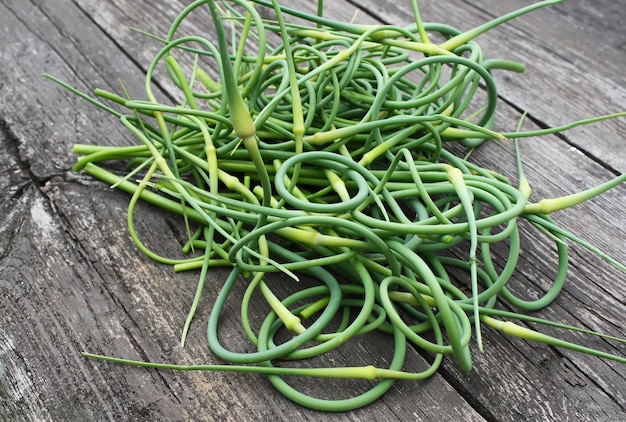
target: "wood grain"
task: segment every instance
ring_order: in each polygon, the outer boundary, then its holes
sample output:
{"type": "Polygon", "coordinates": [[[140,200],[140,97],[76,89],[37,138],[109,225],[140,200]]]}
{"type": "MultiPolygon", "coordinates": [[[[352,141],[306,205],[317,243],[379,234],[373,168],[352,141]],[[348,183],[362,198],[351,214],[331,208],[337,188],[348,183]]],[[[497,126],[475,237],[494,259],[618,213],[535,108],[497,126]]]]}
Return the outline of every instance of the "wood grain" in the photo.
{"type": "MultiPolygon", "coordinates": [[[[616,363],[485,332],[486,353],[475,352],[474,370],[469,374],[458,373],[451,359],[437,375],[424,382],[397,382],[382,400],[358,411],[329,415],[303,409],[280,396],[263,377],[237,374],[155,371],[86,360],[79,354],[83,350],[157,362],[198,363],[219,362],[207,348],[204,324],[226,271],[213,271],[185,348],[178,347],[180,332],[195,290],[197,273],[177,273],[140,255],[124,227],[128,197],[72,170],[71,147],[75,142],[122,145],[133,141],[116,121],[40,76],[46,71],[87,92],[98,87],[118,91],[118,77],[134,95],[142,96],[144,71],[159,45],[128,29],[133,26],[158,34],[187,2],[63,0],[1,0],[0,9],[0,181],[0,420],[50,421],[309,420],[450,420],[483,421],[553,420],[626,421],[626,367],[616,363]]],[[[626,109],[624,78],[626,35],[621,25],[626,13],[616,2],[572,0],[515,21],[479,39],[488,56],[519,60],[529,67],[524,75],[497,74],[502,102],[497,128],[511,131],[525,109],[529,112],[527,127],[560,125],[573,120],[626,109]]],[[[626,120],[622,119],[539,139],[523,141],[522,152],[535,199],[566,194],[601,183],[626,169],[624,138],[626,120]]],[[[577,246],[572,246],[572,265],[565,290],[552,306],[539,312],[540,316],[625,337],[626,280],[623,273],[577,246]]],[[[625,263],[626,212],[622,206],[626,193],[624,184],[598,199],[555,215],[559,223],[625,263]]],[[[423,2],[422,12],[427,20],[444,21],[464,30],[529,2],[520,0],[470,2],[451,0],[444,2],[423,2]]],[[[555,257],[551,243],[528,227],[515,283],[521,295],[545,288],[553,274],[555,257]]],[[[144,204],[136,222],[144,241],[164,253],[177,256],[185,235],[179,220],[144,204]]],[[[358,19],[363,22],[410,22],[409,7],[395,1],[326,2],[327,14],[342,20],[358,19]]],[[[385,336],[372,335],[331,355],[336,363],[390,359],[385,336]]],[[[512,144],[490,143],[474,152],[472,159],[516,179],[512,144]]],[[[307,381],[306,387],[321,395],[336,391],[360,391],[363,382],[307,381]]],[[[625,356],[625,345],[565,332],[562,337],[625,356]]],[[[234,324],[238,311],[234,305],[227,309],[224,339],[236,347],[241,334],[234,324]]],[[[424,359],[414,350],[408,358],[407,371],[423,369],[424,359]]],[[[165,98],[176,95],[163,79],[156,92],[165,98]]],[[[199,17],[190,21],[189,31],[203,30],[206,23],[199,17]]],[[[284,2],[311,9],[311,1],[284,2]]]]}

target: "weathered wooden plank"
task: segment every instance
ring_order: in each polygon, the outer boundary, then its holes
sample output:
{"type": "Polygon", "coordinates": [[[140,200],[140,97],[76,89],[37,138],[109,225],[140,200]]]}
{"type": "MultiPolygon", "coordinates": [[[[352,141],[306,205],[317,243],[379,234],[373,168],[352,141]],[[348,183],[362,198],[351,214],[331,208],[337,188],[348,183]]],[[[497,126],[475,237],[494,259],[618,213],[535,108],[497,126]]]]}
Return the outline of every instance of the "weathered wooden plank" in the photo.
{"type": "MultiPolygon", "coordinates": [[[[545,124],[553,125],[562,123],[564,117],[575,119],[624,109],[623,67],[619,64],[623,57],[612,56],[619,66],[590,62],[589,58],[607,54],[605,48],[616,51],[623,47],[623,32],[611,32],[614,13],[607,24],[596,19],[595,24],[586,26],[573,23],[594,20],[590,16],[609,16],[615,4],[568,2],[556,9],[537,12],[505,26],[503,30],[478,38],[490,57],[510,57],[530,64],[528,72],[532,78],[497,74],[503,97],[519,108],[526,110],[545,124]],[[591,6],[598,13],[588,13],[591,6]]],[[[555,306],[541,313],[560,320],[573,308],[577,313],[563,319],[577,325],[587,325],[595,329],[623,332],[623,315],[625,299],[623,293],[623,274],[598,264],[597,260],[577,251],[570,284],[555,306]],[[589,305],[589,297],[599,292],[599,296],[609,299],[605,306],[611,316],[599,319],[589,305]],[[613,292],[604,291],[616,281],[617,287],[613,292]]],[[[564,155],[571,156],[582,153],[576,148],[551,148],[543,140],[523,143],[523,154],[531,180],[535,180],[536,198],[558,195],[600,182],[611,177],[611,173],[575,159],[562,161],[564,155]]],[[[625,194],[621,186],[595,203],[599,208],[590,209],[588,204],[558,215],[558,221],[623,261],[625,218],[620,206],[625,194]],[[601,220],[617,231],[615,236],[608,239],[595,229],[601,220]]],[[[619,136],[624,121],[615,121],[565,133],[568,142],[593,155],[601,164],[623,169],[624,157],[619,136]]],[[[422,14],[439,21],[450,22],[461,28],[470,28],[494,16],[524,5],[519,2],[474,2],[466,8],[458,2],[423,4],[422,14]]],[[[595,370],[589,372],[589,364],[578,362],[581,373],[592,374],[590,381],[602,385],[606,395],[620,405],[599,419],[620,418],[623,413],[624,374],[621,367],[609,364],[606,368],[594,366],[595,370]]],[[[557,388],[548,394],[550,398],[532,410],[526,409],[522,415],[549,413],[552,403],[569,402],[584,406],[590,403],[602,415],[602,405],[592,398],[585,400],[575,399],[577,390],[565,389],[564,397],[557,388]]],[[[359,3],[390,23],[409,22],[403,5],[388,5],[366,1],[359,3]]],[[[494,168],[505,167],[502,152],[484,148],[475,155],[477,160],[494,168]]],[[[535,272],[545,259],[546,250],[529,247],[524,253],[532,260],[523,265],[535,272]]],[[[500,387],[510,395],[516,388],[497,375],[497,381],[484,389],[489,392],[500,387]]],[[[501,127],[510,129],[518,117],[501,118],[501,127]]],[[[574,415],[577,411],[565,404],[555,414],[574,415]]],[[[505,407],[513,404],[505,396],[494,401],[505,407]]],[[[516,378],[504,368],[505,378],[516,378]]],[[[491,409],[495,405],[492,397],[488,402],[491,409]]],[[[588,339],[591,344],[600,344],[588,339]]]]}
{"type": "MultiPolygon", "coordinates": [[[[2,253],[2,294],[3,362],[8,369],[0,379],[10,403],[6,416],[27,419],[167,420],[280,418],[316,419],[327,416],[302,410],[276,395],[262,378],[239,375],[156,372],[86,361],[77,354],[83,349],[158,361],[199,362],[215,361],[206,350],[202,322],[193,326],[186,349],[176,347],[178,335],[195,287],[195,274],[174,274],[138,255],[121,223],[127,198],[65,172],[73,160],[67,152],[76,138],[99,143],[127,142],[128,136],[83,103],[36,78],[41,71],[51,71],[86,89],[115,86],[115,78],[121,76],[130,89],[141,89],[140,69],[132,65],[114,44],[96,35],[109,34],[131,58],[150,58],[146,42],[124,43],[131,38],[119,22],[137,24],[145,20],[131,21],[123,3],[111,9],[97,2],[83,4],[86,16],[68,2],[47,2],[31,7],[4,4],[0,16],[16,17],[3,26],[14,42],[3,43],[2,57],[19,57],[22,51],[37,51],[18,62],[18,68],[1,68],[3,79],[0,113],[9,129],[2,143],[18,146],[8,153],[9,177],[2,180],[2,188],[14,196],[0,225],[12,234],[2,253]],[[91,16],[104,30],[99,33],[86,17],[91,16]],[[26,170],[33,173],[23,181],[14,177],[26,170]],[[38,190],[48,180],[50,185],[38,190]]],[[[342,420],[396,418],[476,420],[481,416],[495,420],[542,419],[564,415],[586,419],[618,419],[624,410],[624,367],[571,353],[505,339],[487,332],[488,354],[477,357],[473,374],[459,375],[450,364],[443,373],[464,399],[439,377],[423,383],[399,383],[381,402],[364,410],[336,416],[342,420]]],[[[562,298],[545,316],[623,335],[624,275],[582,253],[574,275],[562,298]]],[[[553,137],[538,148],[524,144],[529,176],[537,189],[538,197],[563,193],[605,180],[611,174],[553,137]],[[558,168],[552,165],[551,155],[561,157],[558,168]]],[[[617,206],[624,195],[623,187],[598,201],[558,217],[568,226],[626,262],[622,249],[624,224],[607,233],[597,221],[605,218],[623,222],[624,211],[617,206]]],[[[147,207],[139,223],[148,242],[176,255],[180,243],[163,244],[158,235],[162,230],[175,238],[180,229],[176,222],[147,207]]],[[[553,264],[545,248],[527,246],[520,280],[535,279],[543,287],[553,264]]],[[[512,175],[511,150],[494,144],[475,153],[477,161],[501,167],[512,175]]],[[[596,347],[623,354],[623,349],[595,340],[596,347]]],[[[519,116],[507,112],[503,122],[515,122],[519,116]]],[[[205,321],[209,308],[203,306],[197,321],[205,321]]],[[[345,359],[355,352],[350,349],[335,357],[345,359]]],[[[335,383],[342,388],[358,388],[352,383],[335,383]]],[[[216,291],[208,289],[205,306],[216,291]]],[[[408,368],[419,368],[417,356],[408,368]]],[[[167,17],[168,7],[156,15],[167,17]]],[[[325,388],[313,382],[311,389],[325,388]]],[[[371,354],[382,353],[382,346],[371,354]]]]}
{"type": "MultiPolygon", "coordinates": [[[[618,23],[621,10],[616,11],[617,3],[609,1],[590,2],[570,0],[565,3],[535,11],[477,38],[488,57],[515,60],[525,64],[527,69],[523,75],[495,72],[502,97],[547,126],[559,126],[579,119],[623,111],[626,98],[623,70],[626,65],[626,55],[617,53],[624,50],[625,36],[618,23]]],[[[419,7],[425,20],[446,23],[465,31],[511,11],[527,5],[532,2],[517,0],[504,2],[494,1],[467,2],[460,0],[442,2],[425,2],[419,7]]],[[[622,140],[616,134],[624,131],[626,124],[623,119],[571,130],[566,133],[570,142],[582,151],[603,159],[606,164],[623,173],[626,164],[622,140]]],[[[396,24],[411,23],[411,16],[403,3],[390,3],[366,0],[358,3],[384,21],[396,24]]]]}
{"type": "MultiPolygon", "coordinates": [[[[109,84],[101,80],[104,64],[98,61],[108,57],[110,68],[124,67],[130,89],[134,88],[132,73],[137,71],[124,55],[120,62],[110,58],[121,56],[112,43],[93,44],[79,37],[94,30],[79,12],[64,2],[45,2],[38,8],[12,7],[17,19],[11,21],[15,41],[8,46],[37,46],[39,55],[46,54],[48,70],[34,53],[17,69],[5,69],[6,82],[2,111],[13,133],[9,141],[17,144],[14,152],[26,168],[38,168],[27,184],[29,195],[23,199],[31,213],[18,225],[7,218],[6,225],[15,232],[1,266],[6,272],[2,292],[3,342],[8,348],[3,357],[11,369],[3,380],[9,405],[1,416],[26,419],[165,420],[219,418],[231,421],[256,417],[315,418],[316,413],[303,410],[286,402],[260,377],[226,374],[197,374],[161,373],[86,361],[78,355],[83,349],[154,361],[200,362],[214,361],[206,349],[202,324],[195,325],[186,348],[180,351],[176,344],[195,286],[195,274],[173,276],[170,269],[154,264],[137,254],[122,226],[126,196],[64,173],[73,160],[67,153],[79,129],[83,140],[105,143],[109,135],[113,143],[125,141],[108,123],[85,124],[92,118],[84,115],[83,125],[66,125],[85,104],[78,106],[64,93],[50,84],[35,92],[39,72],[47,70],[86,89],[109,84]],[[20,110],[34,103],[43,111],[29,124],[20,110]],[[66,119],[52,134],[44,133],[56,118],[66,119]],[[28,82],[17,92],[19,77],[28,82]],[[81,84],[81,78],[93,77],[92,83],[81,84]],[[49,163],[44,150],[59,162],[49,163]],[[15,261],[28,270],[16,271],[15,261]],[[45,181],[49,182],[41,192],[38,185],[45,181]],[[51,136],[60,141],[49,146],[51,136]],[[73,27],[64,19],[72,16],[73,27]],[[56,101],[69,103],[58,108],[56,101]],[[62,27],[62,35],[52,29],[62,27]]],[[[423,397],[430,405],[402,400],[402,395],[394,395],[365,410],[338,418],[351,420],[360,414],[387,419],[392,409],[400,420],[405,414],[476,419],[480,416],[439,376],[431,381],[423,397]],[[443,403],[455,403],[449,409],[443,403]]],[[[151,227],[156,239],[147,231],[147,243],[160,244],[158,226],[175,238],[177,229],[158,213],[143,214],[138,227],[151,227]]],[[[175,254],[181,245],[175,242],[162,252],[175,254]]],[[[418,369],[420,359],[415,353],[409,366],[418,369]]],[[[18,186],[12,179],[7,182],[7,190],[18,186]]],[[[206,320],[207,307],[197,321],[206,320]]],[[[335,391],[320,384],[314,388],[335,391]]]]}
{"type": "MultiPolygon", "coordinates": [[[[490,338],[485,355],[476,354],[475,368],[470,375],[463,375],[451,368],[451,378],[480,392],[476,398],[475,406],[492,412],[498,420],[576,419],[586,415],[583,419],[611,420],[621,418],[624,412],[623,392],[626,387],[626,373],[622,365],[607,362],[570,352],[511,340],[511,344],[503,344],[490,338]]],[[[620,271],[591,256],[588,251],[573,246],[572,263],[565,290],[550,307],[535,314],[549,319],[604,332],[624,334],[624,276],[620,271]]],[[[580,161],[576,159],[577,152],[571,151],[558,139],[548,137],[529,145],[523,145],[522,154],[525,159],[527,175],[536,191],[533,198],[557,196],[580,187],[580,174],[571,178],[579,169],[580,161]],[[552,155],[559,155],[559,167],[552,165],[552,155]]],[[[602,248],[621,261],[625,259],[623,251],[624,224],[608,224],[609,231],[615,230],[615,237],[604,238],[597,230],[600,221],[624,221],[624,212],[619,205],[626,192],[622,186],[591,204],[585,204],[575,209],[556,214],[555,219],[562,225],[602,248]]],[[[541,235],[532,235],[527,229],[524,233],[524,247],[512,287],[524,297],[533,297],[538,292],[546,290],[553,275],[556,261],[552,243],[541,235]]],[[[476,151],[475,159],[491,168],[505,168],[514,159],[511,146],[506,147],[493,143],[476,151]]],[[[592,338],[564,333],[534,325],[540,331],[555,333],[574,342],[591,345],[618,354],[624,354],[623,345],[610,345],[592,338]]],[[[593,185],[612,176],[600,166],[586,166],[584,184],[593,185]]]]}

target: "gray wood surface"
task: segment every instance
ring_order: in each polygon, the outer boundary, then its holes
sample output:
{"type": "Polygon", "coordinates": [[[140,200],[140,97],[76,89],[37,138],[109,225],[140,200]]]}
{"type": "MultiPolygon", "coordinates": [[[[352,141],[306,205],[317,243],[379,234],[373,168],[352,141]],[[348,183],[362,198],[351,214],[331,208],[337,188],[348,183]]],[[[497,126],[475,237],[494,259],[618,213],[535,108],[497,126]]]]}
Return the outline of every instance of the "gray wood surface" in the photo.
{"type": "MultiPolygon", "coordinates": [[[[128,197],[83,174],[71,172],[73,143],[124,145],[132,140],[118,122],[40,76],[49,72],[87,92],[99,87],[117,91],[119,77],[133,93],[142,93],[144,70],[159,45],[128,29],[133,26],[158,34],[187,2],[64,0],[0,0],[0,311],[0,420],[103,421],[253,420],[419,420],[514,421],[525,420],[626,421],[626,366],[569,351],[512,339],[485,329],[486,353],[475,352],[474,370],[468,374],[458,372],[450,358],[439,373],[425,382],[399,382],[379,401],[355,412],[327,415],[298,407],[274,391],[266,378],[242,374],[192,373],[148,370],[87,360],[80,355],[82,350],[150,361],[186,363],[216,363],[205,342],[205,322],[225,271],[214,271],[184,349],[178,346],[180,332],[195,290],[197,273],[177,273],[140,255],[127,233],[125,219],[128,197]]],[[[479,38],[487,56],[519,60],[529,68],[523,76],[496,72],[502,100],[497,129],[513,131],[523,111],[528,111],[527,127],[560,125],[584,117],[626,110],[626,52],[625,7],[612,0],[571,0],[517,20],[479,38]]],[[[626,170],[626,118],[523,142],[522,152],[535,199],[566,194],[590,187],[626,170]]],[[[537,313],[541,316],[626,338],[626,276],[580,247],[572,244],[572,266],[565,290],[552,306],[537,313]]],[[[601,197],[555,216],[559,223],[625,263],[626,212],[623,208],[626,186],[622,185],[601,197]]],[[[519,0],[448,0],[419,4],[424,18],[466,29],[530,2],[519,0]]],[[[362,22],[408,23],[411,3],[381,0],[339,1],[326,1],[327,12],[337,19],[356,19],[362,22]]],[[[177,221],[148,206],[143,206],[137,224],[145,242],[172,256],[178,253],[185,234],[177,221]]],[[[553,271],[556,257],[547,241],[529,235],[524,238],[523,258],[515,275],[520,284],[544,288],[553,271]]],[[[493,142],[474,152],[473,160],[515,177],[512,145],[493,142]]],[[[386,336],[373,336],[332,356],[337,361],[389,359],[386,336]]],[[[561,337],[625,356],[625,345],[566,332],[561,337]]],[[[308,388],[322,395],[334,391],[360,391],[361,382],[309,381],[308,388]]],[[[408,358],[407,369],[418,371],[425,361],[416,351],[408,358]]],[[[225,328],[225,337],[239,337],[235,325],[225,328]]],[[[283,1],[312,9],[315,1],[283,1]]],[[[207,22],[190,23],[190,30],[201,29],[207,22]]],[[[158,94],[168,96],[167,83],[158,94]]]]}

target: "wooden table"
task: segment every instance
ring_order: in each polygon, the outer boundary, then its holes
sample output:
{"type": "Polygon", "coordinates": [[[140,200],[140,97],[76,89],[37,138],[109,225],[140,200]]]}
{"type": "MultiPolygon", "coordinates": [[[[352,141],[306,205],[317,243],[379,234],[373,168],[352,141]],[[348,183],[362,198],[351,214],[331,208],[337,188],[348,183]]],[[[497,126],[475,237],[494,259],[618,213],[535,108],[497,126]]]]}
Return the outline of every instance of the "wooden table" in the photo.
{"type": "MultiPolygon", "coordinates": [[[[225,271],[214,271],[184,349],[177,344],[197,280],[197,273],[177,273],[144,257],[130,241],[124,220],[128,196],[69,168],[76,159],[69,151],[75,142],[120,145],[133,141],[118,122],[40,76],[47,71],[86,92],[98,87],[118,91],[120,77],[131,92],[141,94],[145,69],[159,45],[128,28],[135,27],[160,34],[187,1],[150,2],[143,0],[3,0],[0,4],[0,302],[0,420],[66,421],[289,420],[422,420],[510,421],[531,420],[626,421],[626,365],[507,337],[485,329],[486,353],[474,353],[474,370],[467,375],[459,372],[450,358],[436,376],[422,382],[399,382],[379,401],[358,411],[329,415],[301,408],[279,395],[261,375],[159,371],[93,361],[81,357],[82,350],[141,360],[182,363],[217,363],[206,344],[204,323],[225,271]]],[[[626,29],[626,8],[617,0],[572,0],[526,16],[478,38],[488,56],[516,60],[528,64],[524,75],[496,72],[502,98],[498,129],[513,130],[523,110],[528,112],[528,125],[555,126],[582,118],[626,110],[626,29]]],[[[522,152],[534,199],[562,195],[590,187],[626,171],[626,118],[522,142],[522,152]]],[[[560,298],[537,315],[626,338],[626,276],[577,245],[572,245],[572,264],[567,284],[560,298]]],[[[554,216],[559,223],[626,263],[626,184],[597,199],[554,216]]],[[[420,4],[424,18],[466,29],[531,2],[519,0],[447,0],[420,4]]],[[[353,1],[335,0],[326,2],[327,13],[335,18],[365,22],[380,21],[400,24],[410,22],[409,1],[365,0],[353,1]]],[[[185,235],[168,215],[145,205],[137,221],[144,240],[164,253],[177,254],[185,235]]],[[[527,238],[516,279],[543,287],[553,272],[555,256],[548,242],[527,238]]],[[[474,153],[473,160],[515,177],[514,155],[510,144],[490,142],[474,153]]],[[[564,331],[561,337],[626,357],[625,345],[564,331]]],[[[355,382],[311,381],[312,392],[355,387],[355,382]]],[[[422,359],[416,351],[408,360],[408,370],[418,368],[422,359]]],[[[369,353],[355,349],[343,350],[343,357],[369,353]]],[[[368,352],[386,353],[383,340],[368,352]]],[[[234,326],[225,328],[224,337],[238,335],[234,326]]]]}

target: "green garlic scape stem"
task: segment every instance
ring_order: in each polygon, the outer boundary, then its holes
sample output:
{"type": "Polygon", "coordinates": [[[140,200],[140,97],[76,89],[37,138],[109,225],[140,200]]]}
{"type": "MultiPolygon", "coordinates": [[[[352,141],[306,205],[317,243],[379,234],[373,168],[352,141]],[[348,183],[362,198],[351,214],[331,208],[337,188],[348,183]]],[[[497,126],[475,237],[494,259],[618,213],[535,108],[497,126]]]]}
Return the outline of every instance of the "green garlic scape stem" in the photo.
{"type": "Polygon", "coordinates": [[[325,17],[321,0],[314,15],[284,7],[275,0],[198,0],[183,9],[164,36],[145,34],[163,45],[148,67],[144,84],[148,101],[131,99],[122,85],[124,96],[96,89],[97,100],[46,74],[52,80],[119,120],[139,140],[139,145],[119,147],[76,145],[72,151],[80,156],[74,167],[130,194],[127,222],[132,240],[144,254],[179,271],[199,269],[199,281],[180,337],[183,346],[207,283],[214,283],[220,294],[211,306],[206,330],[209,349],[227,365],[173,365],[133,361],[85,353],[92,358],[161,369],[238,371],[265,374],[276,390],[297,404],[323,411],[345,411],[365,406],[385,394],[396,379],[421,380],[434,374],[449,354],[463,372],[472,369],[469,343],[473,334],[481,351],[484,326],[522,338],[622,362],[626,358],[557,339],[506,320],[516,320],[573,330],[623,343],[622,339],[524,314],[551,304],[565,285],[569,264],[568,239],[585,247],[625,272],[626,266],[561,227],[548,214],[581,203],[626,181],[624,175],[582,192],[529,204],[530,188],[523,172],[518,139],[556,133],[576,126],[626,116],[626,111],[532,131],[496,132],[493,128],[499,97],[492,69],[524,71],[523,64],[485,57],[474,38],[518,16],[559,1],[541,1],[464,32],[444,24],[423,22],[416,0],[410,2],[415,22],[405,27],[348,24],[325,17]],[[516,274],[526,229],[519,226],[523,218],[555,245],[558,264],[548,288],[531,300],[516,295],[509,283],[526,281],[516,274]],[[182,252],[196,251],[194,258],[174,259],[152,252],[142,241],[133,221],[141,199],[183,219],[189,234],[182,252]],[[306,362],[376,330],[393,337],[389,344],[393,355],[387,369],[368,365],[332,368],[305,368],[306,362]],[[514,187],[505,176],[470,162],[471,152],[487,139],[515,139],[519,186],[514,187]],[[319,399],[302,392],[292,375],[372,380],[364,392],[345,399],[319,399]],[[221,340],[227,302],[239,304],[242,338],[251,353],[228,349],[221,340]],[[201,35],[177,36],[189,15],[208,5],[217,43],[201,35]],[[169,105],[157,101],[155,68],[164,64],[170,84],[182,93],[183,104],[169,105]],[[423,372],[410,373],[403,370],[408,347],[418,348],[431,357],[423,372]],[[127,175],[115,175],[96,162],[126,160],[127,175]],[[227,280],[217,280],[209,270],[217,266],[230,268],[227,280]],[[505,265],[498,265],[495,252],[506,244],[505,265]],[[300,361],[295,369],[276,366],[278,360],[300,361]],[[450,145],[458,143],[470,153],[453,154],[450,145]],[[237,283],[245,283],[242,297],[233,298],[237,283]],[[276,17],[261,19],[258,8],[265,8],[276,17]],[[221,76],[216,79],[203,67],[208,62],[221,76]],[[457,258],[455,252],[468,249],[470,258],[457,258]],[[500,309],[502,304],[519,309],[519,313],[500,309]],[[231,36],[227,38],[224,22],[231,23],[231,36]],[[429,40],[444,39],[438,46],[429,40]],[[298,280],[309,279],[308,287],[298,280]]]}
{"type": "Polygon", "coordinates": [[[492,29],[520,16],[541,8],[564,2],[566,0],[545,0],[530,5],[499,17],[491,21],[456,36],[448,40],[440,45],[441,48],[450,51],[452,51],[480,35],[485,33],[492,29]]]}
{"type": "Polygon", "coordinates": [[[548,214],[557,211],[567,209],[586,201],[607,191],[617,186],[622,183],[626,182],[626,174],[623,174],[602,184],[586,190],[562,197],[558,198],[543,199],[537,203],[530,204],[526,205],[524,212],[529,214],[533,213],[538,214],[548,214]]]}

